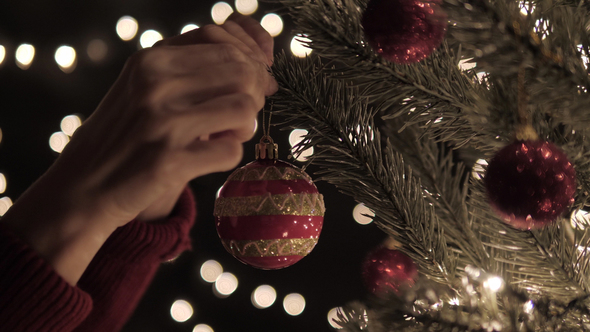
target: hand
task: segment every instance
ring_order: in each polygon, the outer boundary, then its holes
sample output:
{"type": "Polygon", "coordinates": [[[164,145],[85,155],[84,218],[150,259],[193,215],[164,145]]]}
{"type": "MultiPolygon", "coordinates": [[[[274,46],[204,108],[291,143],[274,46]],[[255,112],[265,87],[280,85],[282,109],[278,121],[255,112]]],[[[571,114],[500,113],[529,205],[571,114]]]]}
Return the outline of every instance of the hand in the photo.
{"type": "Polygon", "coordinates": [[[99,248],[114,229],[139,216],[145,219],[156,219],[167,215],[179,194],[191,179],[214,172],[231,170],[242,158],[242,143],[253,136],[256,116],[267,96],[277,91],[277,84],[267,71],[272,62],[272,39],[253,19],[233,14],[223,26],[209,26],[160,42],[154,47],[138,52],[129,59],[117,81],[92,115],[77,131],[54,165],[16,203],[2,219],[47,259],[66,280],[75,283],[99,248]]]}

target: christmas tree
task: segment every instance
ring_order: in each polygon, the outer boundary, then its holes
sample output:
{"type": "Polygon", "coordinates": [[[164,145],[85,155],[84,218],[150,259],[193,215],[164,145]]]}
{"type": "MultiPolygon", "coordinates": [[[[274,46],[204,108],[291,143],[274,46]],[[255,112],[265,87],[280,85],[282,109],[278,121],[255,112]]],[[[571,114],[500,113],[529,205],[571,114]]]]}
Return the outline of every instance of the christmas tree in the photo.
{"type": "Polygon", "coordinates": [[[568,331],[590,330],[590,220],[578,212],[586,206],[590,182],[590,143],[587,138],[590,104],[587,59],[589,48],[590,5],[584,1],[564,0],[435,0],[280,0],[297,26],[297,32],[313,52],[305,59],[277,56],[272,71],[281,88],[271,99],[274,113],[286,120],[280,126],[307,129],[309,133],[298,147],[299,152],[313,146],[315,152],[309,163],[317,166],[316,179],[326,181],[375,212],[375,223],[397,243],[396,250],[410,257],[420,274],[414,284],[407,283],[392,291],[382,290],[362,302],[349,303],[339,314],[339,324],[347,331],[568,331]],[[564,181],[568,183],[560,187],[554,183],[564,181]]]}

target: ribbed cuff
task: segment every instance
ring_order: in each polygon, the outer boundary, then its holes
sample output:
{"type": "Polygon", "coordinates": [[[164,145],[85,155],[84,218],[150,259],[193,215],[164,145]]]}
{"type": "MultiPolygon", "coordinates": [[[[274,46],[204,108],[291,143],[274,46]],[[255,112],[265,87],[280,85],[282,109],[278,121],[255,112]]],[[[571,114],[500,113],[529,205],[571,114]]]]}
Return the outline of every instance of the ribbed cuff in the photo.
{"type": "Polygon", "coordinates": [[[0,220],[0,329],[8,331],[58,331],[63,332],[72,330],[82,322],[92,310],[92,300],[88,294],[80,289],[69,284],[59,275],[32,249],[10,230],[3,225],[0,220]]]}
{"type": "Polygon", "coordinates": [[[157,223],[151,223],[134,220],[124,226],[120,227],[110,236],[101,249],[100,254],[108,256],[113,259],[121,260],[131,263],[135,263],[148,260],[152,261],[156,259],[163,261],[171,259],[175,257],[185,250],[191,248],[190,230],[195,221],[196,213],[196,209],[193,194],[188,186],[180,197],[174,209],[165,222],[157,223]]]}

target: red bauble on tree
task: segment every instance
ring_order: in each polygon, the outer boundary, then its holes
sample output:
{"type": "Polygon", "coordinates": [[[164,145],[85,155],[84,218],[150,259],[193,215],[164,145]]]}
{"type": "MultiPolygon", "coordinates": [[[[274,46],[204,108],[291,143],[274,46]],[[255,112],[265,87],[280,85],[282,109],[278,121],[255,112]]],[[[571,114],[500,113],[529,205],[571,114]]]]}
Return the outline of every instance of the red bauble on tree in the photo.
{"type": "Polygon", "coordinates": [[[446,33],[447,17],[440,7],[440,0],[370,0],[362,18],[362,23],[367,41],[374,50],[384,58],[395,63],[406,64],[417,62],[429,56],[441,43],[446,33]]]}
{"type": "Polygon", "coordinates": [[[262,269],[278,269],[292,265],[311,252],[317,242],[323,224],[324,206],[323,197],[318,191],[312,180],[305,172],[290,164],[276,160],[277,146],[266,135],[257,146],[257,160],[234,171],[224,184],[215,203],[216,224],[218,233],[226,250],[243,263],[262,269]]]}
{"type": "Polygon", "coordinates": [[[562,214],[573,203],[576,186],[575,170],[563,151],[551,143],[538,140],[515,141],[515,142],[506,146],[497,153],[489,163],[485,174],[484,181],[491,204],[507,223],[519,229],[530,229],[539,228],[553,221],[562,214]]]}
{"type": "Polygon", "coordinates": [[[394,293],[399,294],[402,289],[413,286],[418,276],[418,272],[415,264],[408,256],[397,250],[391,249],[387,246],[380,246],[368,254],[362,266],[362,272],[364,281],[368,289],[373,293],[379,295],[384,295],[390,293],[394,293]]]}

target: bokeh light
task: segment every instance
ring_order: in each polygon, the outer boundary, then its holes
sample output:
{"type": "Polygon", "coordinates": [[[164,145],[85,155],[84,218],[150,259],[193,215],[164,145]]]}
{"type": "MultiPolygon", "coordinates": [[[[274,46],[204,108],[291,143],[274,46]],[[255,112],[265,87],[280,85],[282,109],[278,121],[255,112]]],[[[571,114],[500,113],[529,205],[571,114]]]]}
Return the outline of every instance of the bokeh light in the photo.
{"type": "Polygon", "coordinates": [[[256,0],[236,0],[235,3],[236,10],[240,13],[244,15],[250,15],[257,11],[258,5],[258,1],[256,0]]]}
{"type": "Polygon", "coordinates": [[[25,70],[29,68],[32,63],[33,60],[35,55],[35,48],[30,44],[21,44],[17,49],[15,54],[16,62],[17,66],[22,69],[25,70]]]}
{"type": "Polygon", "coordinates": [[[228,272],[224,272],[219,276],[215,282],[214,287],[217,293],[222,297],[226,297],[230,295],[237,289],[238,285],[238,280],[236,276],[228,272]]]}
{"type": "Polygon", "coordinates": [[[261,20],[261,25],[271,36],[275,37],[279,35],[282,31],[284,26],[283,21],[279,15],[272,13],[265,15],[261,20]]]}
{"type": "Polygon", "coordinates": [[[578,210],[573,212],[570,217],[570,222],[572,226],[572,227],[577,228],[580,230],[585,230],[585,229],[589,224],[590,218],[588,214],[588,211],[584,210],[578,210]]]}
{"type": "Polygon", "coordinates": [[[254,306],[259,309],[269,308],[275,302],[277,295],[276,291],[272,286],[268,285],[261,285],[255,289],[252,293],[251,297],[251,301],[254,306]]]}
{"type": "Polygon", "coordinates": [[[201,266],[200,270],[200,274],[203,280],[209,283],[212,283],[216,281],[219,276],[223,273],[223,268],[220,263],[214,260],[209,260],[205,262],[201,266]]]}
{"type": "Polygon", "coordinates": [[[4,46],[2,45],[0,45],[0,66],[4,61],[6,53],[6,50],[4,46]]]}
{"type": "Polygon", "coordinates": [[[472,58],[466,58],[468,59],[463,59],[459,61],[458,65],[461,70],[466,71],[475,68],[477,65],[477,63],[472,61],[474,59],[472,58]]]}
{"type": "Polygon", "coordinates": [[[0,216],[3,216],[9,209],[12,205],[13,204],[12,200],[8,197],[3,197],[1,198],[0,199],[0,216]]]}
{"type": "Polygon", "coordinates": [[[71,72],[75,68],[76,60],[76,52],[74,48],[70,46],[64,45],[58,48],[55,53],[54,57],[56,62],[62,71],[67,73],[71,72]]]}
{"type": "Polygon", "coordinates": [[[211,14],[213,21],[217,24],[223,24],[225,21],[233,12],[232,6],[225,2],[218,2],[212,6],[211,14]]]}
{"type": "Polygon", "coordinates": [[[294,56],[298,57],[303,58],[310,54],[313,51],[304,44],[307,43],[311,42],[311,40],[305,36],[299,35],[298,35],[294,37],[293,38],[290,44],[290,49],[294,56]]]}
{"type": "Polygon", "coordinates": [[[142,48],[147,48],[151,47],[157,42],[163,39],[163,37],[158,31],[150,29],[151,30],[145,30],[140,37],[140,44],[142,48]]]}
{"type": "Polygon", "coordinates": [[[337,316],[338,311],[340,311],[343,309],[340,307],[335,307],[337,308],[333,308],[328,312],[327,317],[330,326],[336,329],[342,329],[342,326],[341,326],[333,320],[338,319],[338,314],[337,316]]]}
{"type": "Polygon", "coordinates": [[[199,324],[195,326],[192,332],[214,332],[214,331],[209,325],[205,324],[199,324]]]}
{"type": "Polygon", "coordinates": [[[308,131],[304,129],[293,129],[289,135],[289,142],[291,146],[292,147],[300,143],[308,133],[308,131]]]}
{"type": "Polygon", "coordinates": [[[305,301],[304,297],[300,294],[296,293],[291,293],[286,296],[283,301],[283,305],[284,309],[289,315],[294,316],[300,315],[304,311],[305,305],[305,301]]]}
{"type": "Polygon", "coordinates": [[[136,35],[138,31],[138,23],[136,19],[130,16],[122,16],[118,21],[116,25],[116,30],[117,34],[122,40],[127,41],[132,40],[136,35]]]}
{"type": "Polygon", "coordinates": [[[5,175],[2,173],[0,173],[0,194],[5,192],[7,187],[7,183],[5,175]]]}
{"type": "Polygon", "coordinates": [[[79,116],[75,115],[69,115],[65,117],[61,121],[60,125],[60,129],[67,135],[72,136],[75,131],[76,130],[81,126],[82,122],[79,116]]]}
{"type": "Polygon", "coordinates": [[[472,169],[472,176],[477,179],[483,179],[485,171],[485,169],[484,167],[488,164],[486,160],[482,159],[478,159],[474,165],[472,169]]]}
{"type": "Polygon", "coordinates": [[[91,41],[90,41],[87,48],[87,52],[88,56],[92,61],[96,62],[100,62],[104,60],[105,59],[108,52],[108,48],[107,43],[100,39],[95,39],[91,41]]]}
{"type": "Polygon", "coordinates": [[[183,34],[185,33],[199,28],[199,26],[191,23],[186,25],[182,28],[180,33],[183,34]]]}
{"type": "Polygon", "coordinates": [[[360,203],[355,206],[353,210],[353,217],[357,223],[363,225],[367,225],[371,223],[375,214],[372,210],[365,206],[364,204],[360,203]],[[373,217],[369,217],[369,215],[371,216],[373,217]]]}
{"type": "Polygon", "coordinates": [[[177,300],[171,305],[170,313],[173,319],[178,322],[184,322],[190,319],[194,312],[192,307],[190,303],[185,300],[177,300]]]}
{"type": "Polygon", "coordinates": [[[61,132],[56,132],[51,135],[49,141],[50,148],[56,152],[61,153],[70,140],[68,136],[63,132],[59,131],[61,132]]]}

